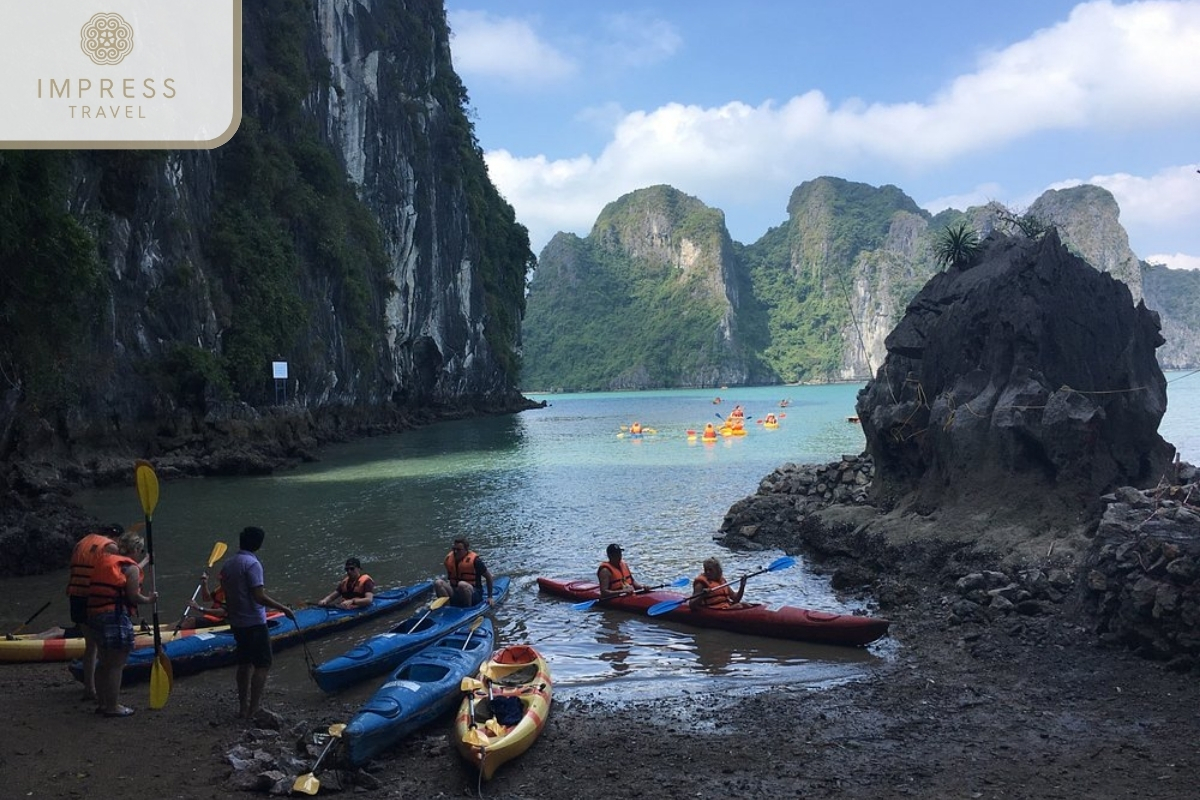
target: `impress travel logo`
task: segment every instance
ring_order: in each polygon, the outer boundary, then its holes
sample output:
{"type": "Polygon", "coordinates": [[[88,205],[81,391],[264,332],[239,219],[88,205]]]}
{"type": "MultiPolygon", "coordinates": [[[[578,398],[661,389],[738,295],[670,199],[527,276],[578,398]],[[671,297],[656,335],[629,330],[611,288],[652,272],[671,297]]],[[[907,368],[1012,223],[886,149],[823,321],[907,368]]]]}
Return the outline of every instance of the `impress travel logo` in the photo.
{"type": "Polygon", "coordinates": [[[241,0],[0,0],[0,27],[7,32],[5,48],[0,48],[0,148],[138,148],[214,148],[233,137],[241,120],[241,0]]]}

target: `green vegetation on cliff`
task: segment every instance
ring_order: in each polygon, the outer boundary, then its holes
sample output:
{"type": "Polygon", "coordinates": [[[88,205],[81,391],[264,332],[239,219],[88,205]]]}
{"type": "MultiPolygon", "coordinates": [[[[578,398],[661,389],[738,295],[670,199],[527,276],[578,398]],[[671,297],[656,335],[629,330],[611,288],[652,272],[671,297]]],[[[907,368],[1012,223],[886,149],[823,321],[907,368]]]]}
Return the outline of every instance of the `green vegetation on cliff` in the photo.
{"type": "Polygon", "coordinates": [[[540,269],[532,282],[523,332],[525,357],[521,384],[527,390],[564,388],[578,391],[696,385],[695,375],[715,372],[722,350],[720,326],[725,310],[721,269],[722,241],[728,241],[720,213],[668,187],[652,187],[622,198],[604,209],[587,240],[560,233],[544,251],[540,269]]]}
{"type": "Polygon", "coordinates": [[[53,151],[4,151],[0,153],[0,395],[19,388],[32,408],[43,410],[66,407],[76,401],[87,372],[84,362],[86,333],[102,312],[106,294],[93,237],[68,211],[67,189],[71,155],[53,151]]]}

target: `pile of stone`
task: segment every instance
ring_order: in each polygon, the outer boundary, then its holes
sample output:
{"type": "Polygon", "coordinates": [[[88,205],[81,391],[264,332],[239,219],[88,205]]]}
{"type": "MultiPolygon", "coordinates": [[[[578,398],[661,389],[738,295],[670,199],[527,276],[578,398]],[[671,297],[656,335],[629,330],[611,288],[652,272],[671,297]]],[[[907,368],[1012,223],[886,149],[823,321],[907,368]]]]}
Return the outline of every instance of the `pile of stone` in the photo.
{"type": "Polygon", "coordinates": [[[1188,670],[1200,663],[1200,484],[1194,483],[1142,491],[1127,487],[1103,498],[1109,503],[1097,533],[1097,541],[1085,567],[1084,600],[1097,618],[1097,631],[1105,642],[1127,647],[1147,658],[1169,661],[1174,668],[1188,670]]]}
{"type": "Polygon", "coordinates": [[[761,481],[758,490],[759,495],[780,494],[796,496],[824,505],[833,504],[868,504],[868,491],[874,475],[874,463],[868,455],[843,455],[840,461],[821,465],[798,465],[790,462],[778,468],[761,481]]]}

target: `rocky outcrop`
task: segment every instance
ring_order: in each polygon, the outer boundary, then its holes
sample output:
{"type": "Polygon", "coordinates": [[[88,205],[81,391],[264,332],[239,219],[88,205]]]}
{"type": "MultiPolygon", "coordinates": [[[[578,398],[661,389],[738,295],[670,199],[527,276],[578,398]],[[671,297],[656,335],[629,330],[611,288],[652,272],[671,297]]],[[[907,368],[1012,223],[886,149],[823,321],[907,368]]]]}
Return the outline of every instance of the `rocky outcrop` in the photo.
{"type": "Polygon", "coordinates": [[[1127,287],[1068,252],[1053,231],[1038,241],[993,235],[982,262],[969,270],[951,269],[934,277],[911,303],[905,317],[887,339],[888,357],[878,374],[859,394],[856,406],[877,471],[871,499],[885,508],[906,504],[918,512],[949,506],[986,510],[1046,527],[1086,525],[1099,516],[1098,497],[1119,485],[1154,486],[1170,463],[1174,450],[1156,431],[1166,407],[1166,384],[1153,352],[1162,343],[1157,315],[1132,301],[1127,287]]]}

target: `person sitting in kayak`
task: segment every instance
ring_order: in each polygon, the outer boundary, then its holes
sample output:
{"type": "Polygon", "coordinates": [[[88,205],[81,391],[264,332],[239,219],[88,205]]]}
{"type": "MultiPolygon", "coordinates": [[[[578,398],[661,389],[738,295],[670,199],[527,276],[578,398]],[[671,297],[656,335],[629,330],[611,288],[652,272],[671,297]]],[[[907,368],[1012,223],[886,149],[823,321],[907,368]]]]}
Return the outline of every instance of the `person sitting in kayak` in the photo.
{"type": "Polygon", "coordinates": [[[201,573],[200,586],[200,596],[207,605],[203,606],[193,600],[189,601],[189,606],[187,614],[179,627],[183,629],[192,629],[227,624],[227,618],[226,599],[224,589],[219,586],[214,590],[210,589],[207,570],[201,573]]]}
{"type": "Polygon", "coordinates": [[[703,563],[703,573],[693,580],[693,597],[689,602],[690,607],[694,609],[708,608],[715,609],[743,608],[747,605],[741,602],[745,590],[747,577],[743,576],[739,582],[736,591],[731,591],[731,587],[727,586],[719,560],[714,557],[706,559],[703,563]]]}
{"type": "Polygon", "coordinates": [[[635,580],[628,565],[622,558],[623,550],[617,543],[611,543],[606,550],[608,560],[600,564],[597,573],[600,597],[605,598],[619,595],[630,594],[644,590],[644,586],[635,580]]]}
{"type": "Polygon", "coordinates": [[[493,575],[478,554],[471,550],[469,542],[465,537],[456,537],[452,543],[452,549],[444,561],[447,577],[435,580],[434,585],[435,594],[440,597],[449,597],[451,605],[458,607],[467,607],[481,603],[486,599],[488,606],[493,605],[493,575]],[[487,588],[485,597],[482,586],[485,582],[487,588]]]}
{"type": "Polygon", "coordinates": [[[640,422],[636,421],[630,425],[629,432],[632,435],[641,435],[643,432],[643,428],[640,422]]]}
{"type": "Polygon", "coordinates": [[[773,413],[768,413],[764,419],[764,423],[770,425],[777,424],[778,421],[776,415],[773,413]]]}
{"type": "Polygon", "coordinates": [[[333,591],[319,602],[318,606],[346,609],[359,608],[368,606],[373,602],[376,585],[372,578],[362,571],[360,559],[354,557],[346,559],[345,566],[346,576],[339,582],[333,591]]]}
{"type": "Polygon", "coordinates": [[[708,440],[715,440],[717,437],[717,432],[714,425],[711,423],[706,423],[702,438],[708,440]]]}

